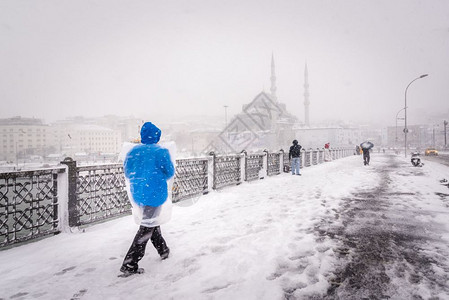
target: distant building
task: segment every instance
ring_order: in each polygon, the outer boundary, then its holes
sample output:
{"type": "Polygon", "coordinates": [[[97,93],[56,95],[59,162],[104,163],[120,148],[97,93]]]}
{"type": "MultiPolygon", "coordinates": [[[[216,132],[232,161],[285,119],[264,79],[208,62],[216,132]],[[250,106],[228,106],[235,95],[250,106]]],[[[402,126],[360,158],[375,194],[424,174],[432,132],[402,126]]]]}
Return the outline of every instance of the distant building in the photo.
{"type": "MultiPolygon", "coordinates": [[[[414,149],[423,150],[428,147],[444,148],[444,129],[443,125],[420,125],[407,125],[409,131],[407,135],[407,143],[409,148],[414,149]]],[[[405,135],[403,131],[404,127],[403,126],[397,128],[392,126],[387,128],[387,132],[388,146],[396,148],[401,149],[405,148],[405,135]]]]}
{"type": "Polygon", "coordinates": [[[0,160],[15,161],[18,159],[24,159],[28,157],[37,155],[44,156],[54,150],[52,146],[54,144],[52,128],[48,124],[44,124],[41,119],[29,118],[19,117],[0,119],[0,160]]]}
{"type": "Polygon", "coordinates": [[[190,131],[189,135],[191,140],[190,143],[191,148],[189,149],[186,147],[189,153],[190,152],[192,156],[197,156],[203,154],[204,154],[204,150],[207,149],[208,145],[209,145],[211,140],[215,140],[214,139],[221,131],[220,129],[216,128],[204,128],[202,129],[197,129],[190,131]]]}
{"type": "Polygon", "coordinates": [[[214,151],[220,153],[237,153],[243,150],[250,151],[260,151],[266,149],[272,151],[276,151],[280,149],[280,145],[283,145],[286,139],[290,139],[293,133],[291,129],[297,121],[296,117],[287,112],[285,104],[280,103],[275,101],[272,96],[264,92],[260,92],[249,104],[243,105],[242,112],[233,117],[227,127],[222,130],[212,141],[208,147],[206,147],[204,152],[214,151]]]}
{"type": "Polygon", "coordinates": [[[67,118],[63,120],[59,120],[53,124],[57,127],[65,126],[88,125],[95,125],[111,129],[115,131],[119,131],[121,136],[121,141],[131,141],[140,138],[140,129],[145,120],[131,116],[125,117],[111,115],[107,115],[101,117],[91,118],[87,118],[79,116],[77,117],[67,118]]]}
{"type": "Polygon", "coordinates": [[[61,123],[53,125],[55,139],[58,143],[59,153],[64,153],[64,156],[70,156],[74,157],[76,155],[80,156],[83,154],[91,154],[100,155],[101,153],[116,154],[120,151],[122,143],[122,135],[120,131],[92,124],[80,124],[61,123]]]}
{"type": "Polygon", "coordinates": [[[108,115],[98,118],[94,118],[94,124],[98,125],[115,130],[120,132],[122,141],[131,141],[140,138],[140,130],[142,125],[144,124],[145,120],[131,116],[125,117],[121,117],[112,115],[108,115]]]}
{"type": "Polygon", "coordinates": [[[360,129],[355,127],[346,127],[348,128],[337,126],[325,126],[321,127],[299,127],[294,128],[295,137],[300,143],[304,148],[323,148],[326,143],[330,143],[331,148],[340,147],[345,147],[359,145],[362,141],[362,133],[360,129]]]}
{"type": "Polygon", "coordinates": [[[272,54],[271,63],[271,83],[270,94],[261,91],[250,103],[243,105],[242,112],[233,117],[230,122],[209,144],[203,152],[207,153],[211,151],[222,153],[238,153],[243,150],[252,152],[266,150],[275,151],[288,149],[294,139],[298,139],[301,145],[306,148],[321,148],[330,141],[331,147],[351,147],[359,144],[368,138],[379,145],[381,144],[381,138],[378,134],[374,134],[352,126],[312,126],[310,120],[310,96],[308,78],[308,68],[306,63],[304,71],[304,121],[300,122],[297,117],[300,114],[293,114],[287,110],[286,105],[278,100],[276,82],[274,57],[272,54]]]}

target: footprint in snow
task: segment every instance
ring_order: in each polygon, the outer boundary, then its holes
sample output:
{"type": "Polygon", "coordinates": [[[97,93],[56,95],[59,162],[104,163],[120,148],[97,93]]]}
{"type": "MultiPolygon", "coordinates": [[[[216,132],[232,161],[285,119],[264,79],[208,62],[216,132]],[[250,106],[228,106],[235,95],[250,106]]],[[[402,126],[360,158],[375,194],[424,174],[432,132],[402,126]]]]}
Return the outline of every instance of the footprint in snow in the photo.
{"type": "Polygon", "coordinates": [[[77,300],[82,299],[80,298],[86,294],[88,290],[87,289],[83,289],[74,294],[70,300],[77,300]]]}
{"type": "Polygon", "coordinates": [[[89,268],[82,270],[82,273],[78,273],[74,276],[77,277],[85,276],[87,272],[88,273],[92,272],[97,269],[95,268],[89,268]]]}
{"type": "Polygon", "coordinates": [[[234,284],[232,283],[228,283],[220,286],[216,286],[202,291],[202,293],[214,293],[220,290],[225,289],[234,284]]]}
{"type": "Polygon", "coordinates": [[[57,273],[54,274],[56,275],[62,275],[69,271],[70,271],[76,268],[76,266],[71,266],[73,267],[66,268],[61,271],[57,273]]]}
{"type": "MultiPolygon", "coordinates": [[[[25,296],[29,294],[28,292],[20,292],[16,294],[11,296],[10,299],[13,299],[25,296]]],[[[1,299],[3,299],[2,297],[1,299]]]]}

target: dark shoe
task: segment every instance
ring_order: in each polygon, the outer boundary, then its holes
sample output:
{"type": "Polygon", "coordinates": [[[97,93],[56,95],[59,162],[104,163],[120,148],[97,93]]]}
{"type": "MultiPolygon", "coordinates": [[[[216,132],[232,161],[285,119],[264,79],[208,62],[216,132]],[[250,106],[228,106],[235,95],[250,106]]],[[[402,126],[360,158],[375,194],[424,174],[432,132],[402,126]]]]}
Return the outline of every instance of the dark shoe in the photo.
{"type": "Polygon", "coordinates": [[[295,175],[293,172],[292,175],[295,175]]]}
{"type": "Polygon", "coordinates": [[[144,273],[144,269],[142,268],[135,268],[128,265],[122,265],[120,269],[120,272],[122,272],[124,276],[127,276],[135,274],[140,274],[144,273]]]}
{"type": "Polygon", "coordinates": [[[162,261],[163,260],[164,260],[168,258],[170,251],[170,250],[168,247],[160,256],[162,261]]]}
{"type": "Polygon", "coordinates": [[[300,174],[296,174],[300,176],[302,175],[300,174]]]}

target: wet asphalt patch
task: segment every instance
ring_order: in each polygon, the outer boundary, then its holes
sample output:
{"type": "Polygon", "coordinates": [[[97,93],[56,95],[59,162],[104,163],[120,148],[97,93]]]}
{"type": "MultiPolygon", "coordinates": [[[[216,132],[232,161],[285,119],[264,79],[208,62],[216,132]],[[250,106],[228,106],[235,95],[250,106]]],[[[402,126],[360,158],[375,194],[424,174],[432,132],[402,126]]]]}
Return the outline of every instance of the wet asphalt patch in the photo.
{"type": "Polygon", "coordinates": [[[397,171],[398,165],[391,156],[387,165],[379,166],[377,171],[381,173],[381,179],[378,185],[368,190],[361,191],[344,200],[344,204],[338,214],[341,221],[334,225],[324,224],[315,233],[320,236],[325,235],[337,242],[340,246],[334,250],[340,264],[329,279],[330,287],[324,297],[314,297],[314,299],[424,299],[417,288],[404,289],[405,286],[415,287],[421,285],[433,293],[430,299],[444,299],[437,296],[449,295],[447,261],[447,247],[441,247],[441,253],[430,253],[429,244],[436,245],[442,242],[438,237],[438,233],[431,222],[422,223],[417,216],[426,213],[410,207],[399,209],[395,204],[395,200],[421,196],[414,193],[398,193],[391,189],[391,173],[397,171]]]}

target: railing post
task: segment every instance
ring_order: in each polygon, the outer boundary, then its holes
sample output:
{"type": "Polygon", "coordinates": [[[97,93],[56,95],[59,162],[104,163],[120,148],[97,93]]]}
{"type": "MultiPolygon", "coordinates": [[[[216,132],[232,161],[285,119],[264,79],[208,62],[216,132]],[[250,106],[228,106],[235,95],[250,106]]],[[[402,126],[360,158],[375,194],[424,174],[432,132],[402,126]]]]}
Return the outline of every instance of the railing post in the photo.
{"type": "Polygon", "coordinates": [[[242,177],[242,160],[243,162],[242,157],[244,155],[240,154],[237,154],[236,160],[237,158],[237,164],[239,168],[240,173],[239,176],[240,174],[239,178],[240,177],[236,185],[238,185],[242,183],[243,182],[242,177]]]}
{"type": "Polygon", "coordinates": [[[208,154],[212,157],[209,161],[208,159],[209,167],[210,167],[209,170],[211,170],[212,176],[208,176],[208,180],[211,179],[212,179],[212,189],[216,189],[216,169],[215,158],[216,156],[214,152],[213,151],[208,154]]]}
{"type": "Polygon", "coordinates": [[[279,151],[279,169],[281,175],[284,171],[284,151],[285,150],[281,149],[279,151]]]}
{"type": "Polygon", "coordinates": [[[77,185],[77,172],[76,170],[77,166],[76,161],[69,157],[67,157],[60,163],[68,166],[68,225],[71,227],[76,227],[80,225],[80,219],[79,214],[77,208],[77,199],[76,195],[77,185]]]}
{"type": "Polygon", "coordinates": [[[53,189],[52,193],[53,199],[52,203],[53,207],[53,221],[57,223],[60,229],[59,221],[58,204],[58,174],[59,173],[55,172],[53,174],[52,172],[53,189]]]}
{"type": "Polygon", "coordinates": [[[246,181],[247,158],[247,154],[246,150],[242,150],[240,154],[241,158],[240,163],[241,174],[241,178],[240,180],[241,182],[246,181]]]}
{"type": "Polygon", "coordinates": [[[262,151],[266,154],[263,157],[263,169],[260,171],[263,171],[263,176],[262,178],[259,174],[259,179],[263,179],[263,178],[268,176],[268,150],[267,151],[266,149],[262,151]]]}
{"type": "Polygon", "coordinates": [[[207,193],[211,192],[213,189],[213,182],[214,178],[213,169],[213,158],[212,156],[208,156],[207,159],[207,193]]]}
{"type": "Polygon", "coordinates": [[[59,230],[63,232],[67,232],[68,224],[68,166],[65,166],[65,171],[57,174],[57,179],[58,183],[57,187],[58,201],[58,207],[59,223],[58,221],[59,230]]]}

